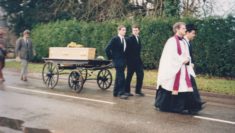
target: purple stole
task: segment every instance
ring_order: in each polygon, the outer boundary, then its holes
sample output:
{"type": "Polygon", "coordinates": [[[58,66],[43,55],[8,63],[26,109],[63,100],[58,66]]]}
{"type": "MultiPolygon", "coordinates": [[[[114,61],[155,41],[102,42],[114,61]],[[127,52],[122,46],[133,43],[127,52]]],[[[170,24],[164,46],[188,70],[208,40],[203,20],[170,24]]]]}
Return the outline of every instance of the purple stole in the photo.
{"type": "MultiPolygon", "coordinates": [[[[181,69],[180,68],[176,75],[173,87],[173,90],[172,95],[178,95],[179,85],[181,73],[181,69]]],[[[185,75],[186,73],[185,77],[186,83],[188,87],[189,88],[193,87],[192,86],[189,75],[188,76],[188,71],[186,65],[184,65],[185,67],[185,75]]],[[[176,34],[174,37],[175,37],[177,46],[177,51],[178,55],[181,55],[182,53],[180,45],[179,38],[176,34]]]]}

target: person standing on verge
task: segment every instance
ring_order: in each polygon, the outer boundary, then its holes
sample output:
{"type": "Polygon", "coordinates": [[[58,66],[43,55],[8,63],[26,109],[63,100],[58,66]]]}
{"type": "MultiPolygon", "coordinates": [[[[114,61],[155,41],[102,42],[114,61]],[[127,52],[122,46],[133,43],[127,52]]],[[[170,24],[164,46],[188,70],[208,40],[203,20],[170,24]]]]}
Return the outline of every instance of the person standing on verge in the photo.
{"type": "Polygon", "coordinates": [[[18,40],[17,38],[15,51],[16,53],[16,57],[17,55],[20,59],[21,61],[21,75],[20,79],[24,81],[27,81],[28,67],[28,63],[32,57],[33,56],[33,52],[32,41],[30,38],[30,32],[29,30],[25,30],[23,33],[23,38],[20,37],[18,40]]]}
{"type": "Polygon", "coordinates": [[[118,25],[118,35],[112,38],[109,43],[105,50],[107,56],[110,61],[112,59],[116,72],[116,77],[114,87],[113,96],[115,97],[119,96],[120,99],[127,99],[128,97],[129,96],[125,95],[125,74],[124,72],[126,64],[125,57],[126,41],[125,39],[126,29],[124,25],[120,25],[119,27],[118,25]]]}
{"type": "Polygon", "coordinates": [[[126,58],[127,62],[127,73],[125,91],[126,89],[126,94],[129,96],[133,96],[133,94],[131,92],[131,81],[134,73],[136,73],[136,75],[137,79],[135,92],[136,96],[144,96],[144,93],[141,92],[143,81],[144,74],[143,67],[143,63],[141,59],[141,42],[139,36],[140,31],[140,27],[137,25],[133,25],[132,28],[132,34],[131,36],[127,38],[126,58]]]}
{"type": "Polygon", "coordinates": [[[0,31],[0,82],[4,82],[5,81],[2,70],[4,68],[5,64],[6,49],[6,42],[4,38],[3,37],[3,32],[0,31]]]}
{"type": "Polygon", "coordinates": [[[155,107],[160,109],[160,111],[172,112],[179,113],[185,113],[185,111],[191,114],[195,114],[199,112],[202,108],[202,104],[196,101],[193,92],[192,84],[190,79],[190,75],[195,76],[192,66],[187,64],[191,59],[189,52],[188,46],[183,41],[183,37],[186,32],[186,26],[184,22],[178,22],[173,25],[173,30],[175,34],[174,36],[168,39],[164,47],[160,60],[158,74],[157,84],[157,88],[155,102],[155,107]]]}
{"type": "MultiPolygon", "coordinates": [[[[191,62],[190,64],[192,67],[193,69],[194,67],[194,60],[192,52],[192,45],[191,41],[195,38],[196,34],[196,30],[197,30],[195,26],[192,24],[187,24],[186,27],[186,33],[184,37],[184,42],[188,45],[189,49],[189,53],[191,58],[191,62]]],[[[199,92],[197,88],[197,85],[195,80],[193,76],[191,74],[190,77],[192,84],[193,89],[195,98],[196,98],[196,100],[202,104],[204,104],[207,102],[202,102],[199,92]]],[[[189,63],[187,64],[188,66],[189,64],[189,63]]]]}

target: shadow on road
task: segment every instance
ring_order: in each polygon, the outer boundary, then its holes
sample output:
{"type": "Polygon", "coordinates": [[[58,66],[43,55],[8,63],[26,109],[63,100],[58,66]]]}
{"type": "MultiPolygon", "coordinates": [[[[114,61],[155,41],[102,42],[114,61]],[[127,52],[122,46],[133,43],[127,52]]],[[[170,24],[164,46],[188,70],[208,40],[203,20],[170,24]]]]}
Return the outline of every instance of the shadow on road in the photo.
{"type": "Polygon", "coordinates": [[[7,127],[14,130],[22,131],[24,133],[53,133],[50,130],[46,129],[40,129],[28,127],[24,127],[21,125],[25,122],[24,121],[10,118],[4,117],[0,117],[0,126],[5,127],[7,127]]]}

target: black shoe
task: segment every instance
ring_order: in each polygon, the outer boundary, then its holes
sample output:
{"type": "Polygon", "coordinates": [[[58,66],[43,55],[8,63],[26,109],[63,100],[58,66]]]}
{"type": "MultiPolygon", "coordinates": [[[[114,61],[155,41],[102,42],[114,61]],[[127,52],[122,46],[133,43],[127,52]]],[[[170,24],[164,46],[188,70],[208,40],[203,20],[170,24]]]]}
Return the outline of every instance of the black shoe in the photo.
{"type": "Polygon", "coordinates": [[[131,96],[135,96],[131,93],[127,93],[124,95],[131,96]]]}
{"type": "Polygon", "coordinates": [[[28,81],[26,77],[22,80],[24,81],[28,81]]]}
{"type": "Polygon", "coordinates": [[[145,96],[145,94],[141,92],[140,93],[136,93],[136,96],[141,96],[141,97],[145,96]]]}
{"type": "Polygon", "coordinates": [[[206,102],[204,101],[202,101],[201,104],[202,105],[206,104],[206,102]]]}
{"type": "Polygon", "coordinates": [[[115,97],[119,96],[117,94],[113,94],[114,98],[115,97]]]}
{"type": "Polygon", "coordinates": [[[190,115],[197,115],[198,113],[204,109],[204,107],[200,107],[202,108],[194,109],[189,109],[188,112],[190,115]]]}
{"type": "Polygon", "coordinates": [[[127,100],[128,98],[128,96],[126,95],[119,95],[120,100],[121,99],[123,99],[127,100]]]}
{"type": "Polygon", "coordinates": [[[188,110],[188,114],[193,115],[197,115],[200,110],[188,110]]]}

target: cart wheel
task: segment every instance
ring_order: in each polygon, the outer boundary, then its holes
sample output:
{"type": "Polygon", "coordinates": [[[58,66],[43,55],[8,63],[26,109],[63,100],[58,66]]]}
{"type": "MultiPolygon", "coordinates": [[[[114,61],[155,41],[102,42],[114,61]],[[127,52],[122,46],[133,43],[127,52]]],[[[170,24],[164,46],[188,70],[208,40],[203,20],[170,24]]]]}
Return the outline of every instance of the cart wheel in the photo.
{"type": "Polygon", "coordinates": [[[87,69],[86,69],[80,69],[79,72],[81,73],[85,83],[86,79],[87,81],[88,71],[87,69]]]}
{"type": "Polygon", "coordinates": [[[43,81],[44,83],[47,87],[48,88],[52,89],[57,85],[59,77],[59,73],[57,65],[52,64],[54,63],[48,62],[44,64],[42,74],[43,81]]]}
{"type": "Polygon", "coordinates": [[[80,93],[83,88],[83,85],[84,81],[82,76],[80,72],[74,71],[72,71],[69,76],[68,83],[70,88],[74,90],[78,93],[80,93]]]}
{"type": "Polygon", "coordinates": [[[112,83],[112,76],[111,72],[107,69],[102,69],[104,70],[100,70],[97,76],[97,83],[100,89],[104,90],[108,89],[111,85],[112,83]]]}

